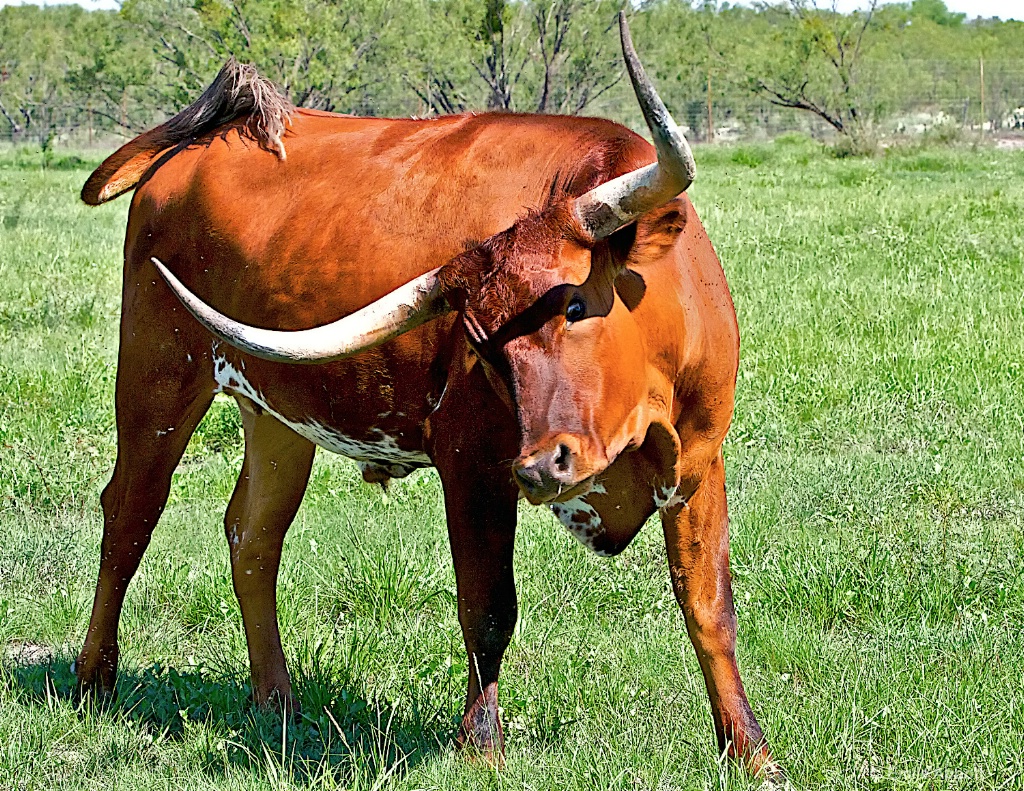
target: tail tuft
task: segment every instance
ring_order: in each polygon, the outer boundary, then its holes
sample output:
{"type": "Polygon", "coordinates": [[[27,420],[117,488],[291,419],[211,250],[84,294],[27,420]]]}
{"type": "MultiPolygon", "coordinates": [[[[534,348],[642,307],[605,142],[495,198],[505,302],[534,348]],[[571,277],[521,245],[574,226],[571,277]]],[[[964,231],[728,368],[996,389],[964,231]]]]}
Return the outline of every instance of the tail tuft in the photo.
{"type": "Polygon", "coordinates": [[[164,123],[130,141],[109,157],[93,172],[82,189],[81,200],[90,205],[99,205],[133,189],[161,152],[175,145],[201,136],[233,120],[245,117],[244,133],[263,147],[274,152],[284,161],[286,154],[282,139],[294,108],[272,83],[259,75],[253,66],[239,63],[232,57],[222,68],[213,81],[195,102],[164,123]]]}

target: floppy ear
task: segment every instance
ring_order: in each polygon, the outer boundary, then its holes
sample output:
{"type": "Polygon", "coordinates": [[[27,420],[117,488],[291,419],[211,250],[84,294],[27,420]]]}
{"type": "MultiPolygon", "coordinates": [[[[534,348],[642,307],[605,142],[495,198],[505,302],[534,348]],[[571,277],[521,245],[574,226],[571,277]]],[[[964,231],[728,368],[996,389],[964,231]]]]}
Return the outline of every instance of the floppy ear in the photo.
{"type": "Polygon", "coordinates": [[[637,231],[637,223],[633,222],[618,230],[606,239],[612,257],[618,268],[625,268],[636,241],[637,231]]]}
{"type": "Polygon", "coordinates": [[[642,226],[639,235],[639,245],[643,249],[638,254],[654,257],[666,254],[684,231],[693,213],[692,206],[681,197],[649,213],[637,223],[642,226]]]}
{"type": "Polygon", "coordinates": [[[595,243],[584,238],[580,240],[585,247],[590,247],[592,255],[592,264],[596,272],[599,268],[613,280],[625,270],[636,243],[637,233],[637,223],[631,223],[604,239],[600,240],[595,243]]]}
{"type": "Polygon", "coordinates": [[[595,264],[601,259],[604,265],[610,267],[615,290],[629,311],[633,311],[641,301],[646,291],[646,285],[641,275],[627,267],[637,244],[637,223],[631,223],[617,231],[601,242],[594,249],[595,264]]]}

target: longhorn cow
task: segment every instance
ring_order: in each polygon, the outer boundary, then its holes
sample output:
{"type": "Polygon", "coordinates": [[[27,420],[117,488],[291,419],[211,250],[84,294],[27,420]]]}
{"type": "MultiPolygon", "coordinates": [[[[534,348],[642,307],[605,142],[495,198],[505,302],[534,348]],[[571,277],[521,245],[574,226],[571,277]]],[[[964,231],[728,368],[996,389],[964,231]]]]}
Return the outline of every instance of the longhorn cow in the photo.
{"type": "Polygon", "coordinates": [[[276,584],[283,539],[305,492],[316,445],[356,460],[368,481],[382,481],[434,465],[442,484],[470,677],[458,740],[500,762],[504,747],[497,700],[499,668],[518,616],[512,552],[519,496],[548,507],[579,541],[602,556],[622,552],[652,513],[661,515],[672,583],[706,682],[718,744],[757,773],[778,771],[747,700],[736,663],[722,444],[732,417],[739,337],[733,304],[718,258],[685,192],[696,172],[690,150],[636,58],[624,16],[619,16],[624,59],[655,146],[620,125],[601,119],[488,113],[419,120],[358,118],[293,108],[250,68],[229,62],[199,100],[174,118],[123,146],[92,173],[81,196],[93,206],[135,188],[127,224],[116,400],[118,453],[113,475],[101,498],[105,518],[97,593],[76,673],[81,691],[112,695],[118,664],[118,625],[123,599],[166,502],[173,470],[216,393],[230,394],[241,406],[245,459],[225,517],[234,586],[241,607],[257,704],[294,704],[276,615],[276,584]]]}

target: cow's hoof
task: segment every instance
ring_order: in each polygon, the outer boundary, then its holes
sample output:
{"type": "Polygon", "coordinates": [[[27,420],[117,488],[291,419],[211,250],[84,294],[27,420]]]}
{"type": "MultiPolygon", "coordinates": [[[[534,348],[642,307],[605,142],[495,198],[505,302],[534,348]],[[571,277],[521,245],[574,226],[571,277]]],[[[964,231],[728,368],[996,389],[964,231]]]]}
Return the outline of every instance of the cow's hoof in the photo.
{"type": "Polygon", "coordinates": [[[253,701],[261,709],[279,714],[285,719],[292,719],[301,713],[301,706],[297,697],[288,689],[273,688],[267,691],[253,694],[253,701]]]}
{"type": "Polygon", "coordinates": [[[465,713],[456,740],[456,745],[471,763],[501,769],[504,765],[504,738],[497,707],[497,694],[496,685],[491,685],[484,694],[478,697],[465,713]]]}
{"type": "Polygon", "coordinates": [[[72,700],[79,706],[84,706],[100,711],[110,710],[117,702],[117,693],[115,687],[108,687],[96,681],[84,681],[79,679],[74,690],[72,700]]]}
{"type": "Polygon", "coordinates": [[[762,783],[762,789],[788,789],[792,787],[784,770],[780,763],[776,761],[769,750],[765,747],[752,754],[747,754],[744,763],[751,776],[762,783]]]}
{"type": "Polygon", "coordinates": [[[505,765],[504,747],[499,730],[497,742],[489,737],[489,733],[480,734],[467,731],[464,724],[455,740],[456,748],[467,762],[478,767],[497,770],[503,769],[505,765]]]}
{"type": "Polygon", "coordinates": [[[76,704],[90,706],[100,709],[107,709],[116,702],[116,664],[109,661],[102,663],[97,667],[95,662],[91,666],[80,655],[70,666],[70,671],[76,675],[76,683],[72,696],[76,704]]]}
{"type": "Polygon", "coordinates": [[[490,750],[478,748],[474,746],[461,744],[457,741],[456,743],[461,752],[463,759],[468,763],[479,768],[498,771],[505,769],[505,760],[504,753],[499,750],[490,750]]]}

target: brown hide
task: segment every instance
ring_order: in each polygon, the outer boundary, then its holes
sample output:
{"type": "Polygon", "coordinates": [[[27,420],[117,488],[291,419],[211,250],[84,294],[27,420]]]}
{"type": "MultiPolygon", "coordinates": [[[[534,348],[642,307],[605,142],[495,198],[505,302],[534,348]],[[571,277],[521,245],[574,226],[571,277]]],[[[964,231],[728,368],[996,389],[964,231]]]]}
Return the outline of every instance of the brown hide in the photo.
{"type": "MultiPolygon", "coordinates": [[[[145,180],[135,196],[126,243],[128,279],[154,281],[149,256],[163,260],[193,290],[219,310],[242,321],[271,328],[296,329],[327,323],[355,310],[510,225],[525,212],[544,204],[554,179],[593,179],[593,173],[579,175],[581,150],[598,149],[611,176],[651,159],[649,146],[624,129],[603,120],[503,115],[468,116],[427,121],[368,120],[299,111],[287,138],[288,158],[282,162],[231,130],[175,154],[145,180]],[[607,150],[618,154],[609,167],[607,150]]],[[[346,438],[370,444],[379,435],[393,438],[401,450],[433,455],[422,438],[424,422],[445,388],[446,358],[458,337],[446,318],[350,360],[302,369],[249,358],[222,345],[217,351],[264,397],[272,411],[294,423],[337,427],[346,438]]],[[[728,390],[735,366],[735,325],[721,272],[686,271],[718,264],[686,198],[682,198],[641,227],[629,267],[641,277],[647,292],[634,309],[646,337],[649,401],[661,421],[673,423],[674,383],[686,369],[717,367],[713,385],[728,390]],[[700,348],[693,338],[712,337],[725,351],[700,348]],[[678,299],[664,299],[665,293],[685,296],[684,313],[678,299]]],[[[725,392],[703,430],[713,444],[723,435],[731,413],[731,393],[725,392]]],[[[691,461],[696,479],[715,453],[706,450],[704,458],[691,461]]],[[[389,462],[368,450],[357,457],[366,462],[389,462]]],[[[201,355],[209,352],[213,341],[195,344],[201,355]]]]}

